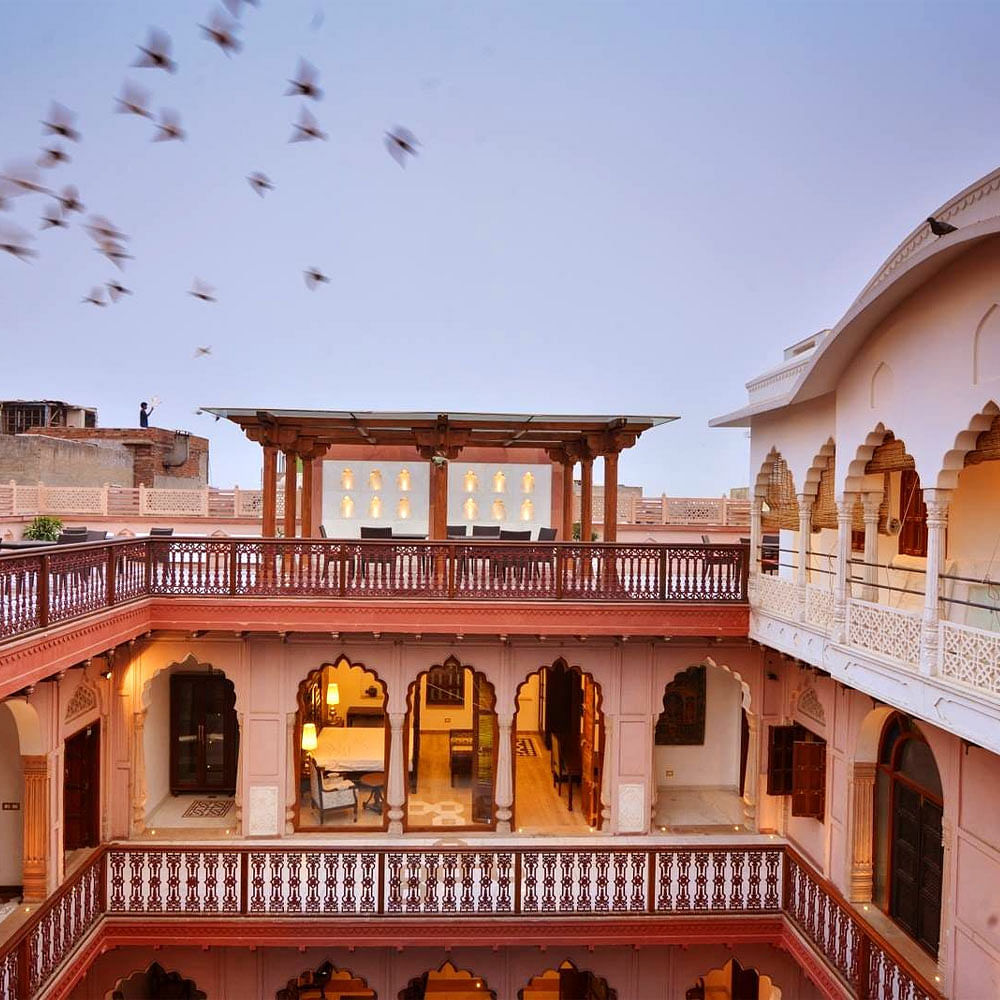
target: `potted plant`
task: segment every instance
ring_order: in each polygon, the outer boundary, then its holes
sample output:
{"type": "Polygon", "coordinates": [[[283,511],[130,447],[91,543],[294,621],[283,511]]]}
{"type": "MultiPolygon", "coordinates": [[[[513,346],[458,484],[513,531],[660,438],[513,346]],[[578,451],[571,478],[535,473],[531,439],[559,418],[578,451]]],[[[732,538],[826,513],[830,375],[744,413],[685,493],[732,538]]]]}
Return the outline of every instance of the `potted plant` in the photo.
{"type": "Polygon", "coordinates": [[[56,542],[62,530],[62,520],[56,517],[42,515],[35,517],[23,532],[23,538],[27,540],[56,542]]]}

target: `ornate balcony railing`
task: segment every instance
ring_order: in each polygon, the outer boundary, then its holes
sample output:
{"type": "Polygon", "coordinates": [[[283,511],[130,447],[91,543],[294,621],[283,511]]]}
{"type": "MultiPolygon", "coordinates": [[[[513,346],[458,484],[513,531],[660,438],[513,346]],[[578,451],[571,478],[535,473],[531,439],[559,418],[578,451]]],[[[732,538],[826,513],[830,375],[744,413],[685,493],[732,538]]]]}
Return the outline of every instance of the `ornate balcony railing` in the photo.
{"type": "Polygon", "coordinates": [[[426,848],[147,846],[111,845],[100,850],[0,948],[0,996],[30,1000],[72,969],[80,946],[101,930],[103,919],[211,918],[215,927],[222,919],[306,918],[312,923],[366,917],[424,919],[513,918],[555,916],[667,918],[688,915],[785,916],[855,997],[901,1000],[938,1000],[939,995],[800,858],[784,845],[760,843],[669,848],[634,845],[578,848],[426,848]]]}
{"type": "Polygon", "coordinates": [[[746,603],[747,547],[741,545],[374,541],[178,538],[135,539],[46,548],[22,554],[0,556],[0,641],[143,597],[243,597],[357,599],[369,598],[459,600],[746,603]]]}

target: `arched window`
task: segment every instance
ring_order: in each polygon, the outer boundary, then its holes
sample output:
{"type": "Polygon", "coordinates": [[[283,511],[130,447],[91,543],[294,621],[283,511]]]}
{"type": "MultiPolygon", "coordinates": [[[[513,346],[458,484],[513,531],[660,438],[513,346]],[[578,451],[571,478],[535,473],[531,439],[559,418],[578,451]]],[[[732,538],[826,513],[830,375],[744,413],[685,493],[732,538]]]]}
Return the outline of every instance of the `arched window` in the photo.
{"type": "Polygon", "coordinates": [[[942,829],[943,793],[940,777],[931,749],[911,719],[896,712],[886,721],[880,743],[875,794],[875,900],[904,930],[936,958],[939,943],[943,857],[942,829]]]}

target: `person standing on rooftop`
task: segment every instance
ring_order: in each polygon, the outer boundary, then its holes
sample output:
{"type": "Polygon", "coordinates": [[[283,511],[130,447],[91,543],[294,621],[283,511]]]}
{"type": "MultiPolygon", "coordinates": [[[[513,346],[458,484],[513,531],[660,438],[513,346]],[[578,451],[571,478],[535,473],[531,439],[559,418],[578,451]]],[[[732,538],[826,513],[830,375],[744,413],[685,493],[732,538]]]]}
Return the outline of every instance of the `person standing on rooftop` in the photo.
{"type": "Polygon", "coordinates": [[[147,428],[149,425],[149,417],[155,408],[156,407],[151,407],[147,408],[148,403],[144,401],[140,403],[139,420],[139,424],[141,428],[147,428]]]}

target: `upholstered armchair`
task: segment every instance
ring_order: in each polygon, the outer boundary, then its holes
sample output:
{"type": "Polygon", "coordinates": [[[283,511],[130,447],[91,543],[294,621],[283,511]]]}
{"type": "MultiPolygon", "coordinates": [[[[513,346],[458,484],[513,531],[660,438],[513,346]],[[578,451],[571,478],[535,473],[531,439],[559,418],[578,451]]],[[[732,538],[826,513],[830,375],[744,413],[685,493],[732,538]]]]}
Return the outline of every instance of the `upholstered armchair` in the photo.
{"type": "Polygon", "coordinates": [[[355,822],[357,821],[358,811],[357,791],[355,784],[338,773],[324,774],[314,760],[310,761],[310,782],[312,803],[319,813],[321,825],[325,823],[325,812],[329,810],[349,808],[353,809],[355,822]]]}

